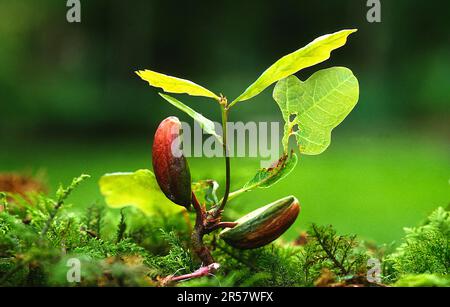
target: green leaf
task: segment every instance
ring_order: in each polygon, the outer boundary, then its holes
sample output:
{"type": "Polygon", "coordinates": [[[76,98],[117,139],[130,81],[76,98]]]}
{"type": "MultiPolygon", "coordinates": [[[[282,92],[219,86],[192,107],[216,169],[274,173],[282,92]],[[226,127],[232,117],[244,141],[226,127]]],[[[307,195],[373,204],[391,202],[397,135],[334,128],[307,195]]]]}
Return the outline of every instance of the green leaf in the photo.
{"type": "Polygon", "coordinates": [[[244,185],[244,188],[254,187],[263,188],[268,188],[270,187],[290,174],[295,167],[298,161],[297,155],[293,153],[291,156],[285,155],[277,161],[269,168],[264,168],[260,169],[252,179],[244,185]]]}
{"type": "Polygon", "coordinates": [[[195,194],[200,203],[212,206],[218,203],[218,199],[216,194],[219,186],[217,182],[213,180],[202,180],[200,181],[194,182],[192,185],[192,190],[195,194]]]}
{"type": "Polygon", "coordinates": [[[357,79],[349,69],[341,67],[335,67],[316,72],[305,82],[300,81],[297,77],[291,76],[278,82],[274,90],[273,96],[280,108],[286,123],[284,133],[283,144],[286,152],[288,144],[289,135],[295,135],[300,152],[309,155],[316,155],[321,153],[326,150],[331,141],[331,131],[342,122],[355,106],[358,100],[359,94],[359,87],[357,79]],[[299,129],[294,131],[295,126],[299,129]]]}
{"type": "Polygon", "coordinates": [[[159,187],[154,175],[150,170],[144,169],[134,172],[123,172],[107,174],[103,175],[99,182],[100,190],[103,195],[108,206],[115,208],[120,208],[128,206],[133,206],[141,210],[148,215],[159,214],[163,213],[167,214],[181,212],[184,208],[173,203],[163,194],[159,187]]]}
{"type": "Polygon", "coordinates": [[[293,170],[297,164],[298,158],[295,153],[291,153],[291,155],[285,154],[278,160],[269,168],[264,168],[260,169],[252,179],[246,183],[242,189],[232,192],[229,196],[229,200],[233,199],[242,193],[250,191],[256,188],[269,188],[275,184],[289,175],[293,170]]]}
{"type": "Polygon", "coordinates": [[[220,98],[212,92],[205,88],[191,81],[179,78],[166,75],[156,72],[149,70],[141,70],[136,72],[137,75],[154,87],[158,87],[162,88],[165,92],[174,93],[185,93],[189,95],[196,96],[209,97],[214,99],[219,100],[220,98]]]}
{"type": "Polygon", "coordinates": [[[232,105],[240,101],[247,100],[257,95],[270,85],[299,71],[302,69],[321,63],[329,58],[332,51],[341,47],[345,44],[349,35],[357,31],[355,28],[350,30],[343,30],[335,33],[322,36],[316,39],[306,46],[294,52],[283,57],[271,66],[252,84],[237,98],[231,103],[232,105]]]}
{"type": "Polygon", "coordinates": [[[217,134],[215,130],[215,126],[213,122],[199,113],[189,107],[178,100],[170,96],[165,94],[160,93],[158,94],[171,104],[180,110],[184,112],[194,119],[197,123],[198,122],[202,129],[207,133],[213,135],[221,142],[222,142],[222,137],[217,134]]]}

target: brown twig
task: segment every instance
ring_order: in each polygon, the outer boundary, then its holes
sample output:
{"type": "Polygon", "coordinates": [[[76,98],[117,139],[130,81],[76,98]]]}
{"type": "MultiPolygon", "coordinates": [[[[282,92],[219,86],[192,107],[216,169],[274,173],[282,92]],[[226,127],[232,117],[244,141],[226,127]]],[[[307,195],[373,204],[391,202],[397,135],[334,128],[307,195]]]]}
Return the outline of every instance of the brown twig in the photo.
{"type": "Polygon", "coordinates": [[[204,265],[209,265],[214,263],[214,260],[208,248],[204,245],[203,241],[203,237],[205,233],[206,216],[204,208],[200,204],[197,199],[194,193],[192,193],[192,202],[194,207],[196,211],[196,222],[191,237],[193,249],[204,265]]]}
{"type": "Polygon", "coordinates": [[[164,286],[172,282],[176,282],[185,281],[190,279],[204,277],[212,274],[219,269],[220,265],[220,264],[216,263],[212,263],[212,264],[205,266],[203,266],[197,270],[192,273],[187,274],[178,276],[169,276],[165,278],[160,282],[164,286]]]}
{"type": "MultiPolygon", "coordinates": [[[[192,192],[192,204],[196,214],[196,220],[194,228],[191,235],[191,241],[193,250],[202,262],[204,266],[192,273],[179,276],[169,276],[163,279],[162,284],[164,285],[171,282],[176,282],[194,278],[206,276],[216,271],[220,265],[214,261],[210,251],[203,243],[203,236],[221,228],[230,228],[235,227],[237,223],[231,222],[221,222],[221,218],[222,210],[213,210],[206,212],[206,208],[200,204],[194,192],[192,192]]],[[[226,194],[229,194],[229,178],[227,180],[228,188],[226,194]]],[[[227,177],[229,177],[229,171],[227,167],[227,177]]],[[[229,168],[229,160],[227,164],[229,168]]]]}

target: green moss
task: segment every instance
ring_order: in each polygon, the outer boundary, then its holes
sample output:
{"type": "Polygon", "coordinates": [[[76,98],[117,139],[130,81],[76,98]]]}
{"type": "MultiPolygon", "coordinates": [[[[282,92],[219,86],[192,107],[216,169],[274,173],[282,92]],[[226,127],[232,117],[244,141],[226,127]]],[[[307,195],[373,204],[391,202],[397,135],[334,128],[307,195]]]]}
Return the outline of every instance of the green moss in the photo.
{"type": "Polygon", "coordinates": [[[394,285],[398,287],[450,287],[450,278],[448,275],[426,274],[420,274],[418,275],[406,275],[400,278],[394,285]]]}
{"type": "Polygon", "coordinates": [[[414,274],[449,274],[450,262],[450,212],[441,207],[431,214],[422,225],[412,228],[405,228],[405,237],[402,243],[393,254],[387,257],[386,264],[386,274],[393,280],[398,280],[400,276],[414,274]]]}
{"type": "MultiPolygon", "coordinates": [[[[137,210],[129,208],[122,211],[106,209],[99,205],[87,206],[85,212],[76,214],[67,209],[66,198],[60,203],[60,195],[54,199],[46,195],[33,196],[28,202],[16,196],[12,197],[15,203],[6,203],[7,211],[0,212],[0,285],[16,286],[156,286],[159,278],[173,274],[177,275],[193,272],[202,265],[191,252],[189,227],[181,215],[147,217],[137,210]],[[77,258],[81,264],[81,283],[67,282],[68,262],[72,258],[77,258]],[[61,204],[55,212],[55,205],[61,204]],[[43,232],[47,224],[47,231],[43,232]]],[[[211,247],[215,260],[222,266],[214,275],[182,282],[176,286],[313,286],[326,269],[332,274],[333,282],[345,284],[365,276],[368,251],[354,236],[339,235],[333,227],[312,225],[309,230],[306,244],[296,246],[280,241],[258,249],[242,251],[232,248],[216,237],[211,236],[206,243],[211,247]]],[[[448,244],[450,226],[448,209],[439,208],[419,227],[408,229],[402,245],[386,258],[384,272],[386,277],[385,282],[398,286],[448,286],[449,251],[448,244]]]]}

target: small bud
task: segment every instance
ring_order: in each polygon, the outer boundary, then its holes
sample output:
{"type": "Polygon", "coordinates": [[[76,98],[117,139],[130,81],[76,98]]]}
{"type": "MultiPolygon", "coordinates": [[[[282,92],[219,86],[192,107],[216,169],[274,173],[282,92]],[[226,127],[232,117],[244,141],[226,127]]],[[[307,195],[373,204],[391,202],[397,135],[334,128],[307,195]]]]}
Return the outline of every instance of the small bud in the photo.
{"type": "Polygon", "coordinates": [[[282,235],[295,221],[300,211],[299,201],[293,196],[288,196],[256,210],[237,220],[237,226],[223,230],[220,234],[220,237],[233,247],[241,249],[251,249],[261,247],[273,241],[282,235]]]}
{"type": "Polygon", "coordinates": [[[181,150],[181,124],[177,117],[169,117],[161,122],[155,134],[153,143],[152,156],[153,167],[156,179],[161,189],[166,196],[175,203],[182,206],[189,207],[191,203],[191,178],[188,164],[181,150]]]}

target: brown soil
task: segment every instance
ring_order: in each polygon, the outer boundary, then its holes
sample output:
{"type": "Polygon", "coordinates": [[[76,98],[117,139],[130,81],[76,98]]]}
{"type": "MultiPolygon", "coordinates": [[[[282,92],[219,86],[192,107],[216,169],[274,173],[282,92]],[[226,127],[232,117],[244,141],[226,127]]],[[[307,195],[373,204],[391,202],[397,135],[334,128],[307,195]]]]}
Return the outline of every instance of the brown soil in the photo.
{"type": "MultiPolygon", "coordinates": [[[[32,193],[37,193],[46,192],[47,188],[43,182],[38,179],[28,175],[24,175],[16,173],[0,173],[0,192],[4,192],[13,194],[17,194],[21,195],[25,199],[27,199],[27,194],[32,193]]],[[[0,203],[0,211],[3,211],[3,207],[0,203]]],[[[12,201],[12,199],[8,198],[8,201],[12,201]]]]}

